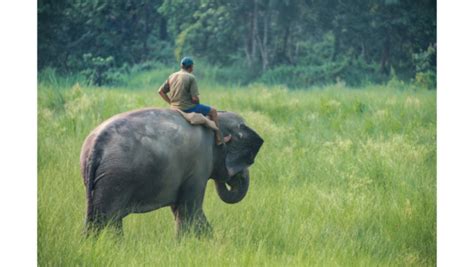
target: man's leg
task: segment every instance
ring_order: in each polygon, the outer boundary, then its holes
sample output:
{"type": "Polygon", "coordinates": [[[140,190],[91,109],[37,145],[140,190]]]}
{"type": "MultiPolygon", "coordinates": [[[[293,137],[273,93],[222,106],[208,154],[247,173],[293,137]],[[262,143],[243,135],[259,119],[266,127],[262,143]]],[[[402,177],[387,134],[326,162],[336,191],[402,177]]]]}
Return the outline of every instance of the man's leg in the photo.
{"type": "MultiPolygon", "coordinates": [[[[220,130],[221,129],[217,130],[215,136],[217,146],[218,145],[222,144],[223,142],[226,143],[231,140],[231,135],[224,137],[224,140],[222,140],[222,135],[220,130]]],[[[208,115],[209,115],[210,119],[215,122],[216,126],[219,128],[218,118],[218,114],[216,109],[212,107],[211,106],[211,110],[208,115]]]]}
{"type": "Polygon", "coordinates": [[[210,119],[215,123],[219,130],[217,130],[215,134],[215,136],[216,144],[219,145],[223,143],[227,143],[231,139],[231,135],[225,136],[223,141],[222,139],[222,135],[220,129],[219,129],[218,114],[216,109],[212,107],[202,104],[197,104],[196,106],[190,109],[186,110],[183,111],[186,112],[194,112],[203,114],[205,116],[209,116],[210,119]]]}

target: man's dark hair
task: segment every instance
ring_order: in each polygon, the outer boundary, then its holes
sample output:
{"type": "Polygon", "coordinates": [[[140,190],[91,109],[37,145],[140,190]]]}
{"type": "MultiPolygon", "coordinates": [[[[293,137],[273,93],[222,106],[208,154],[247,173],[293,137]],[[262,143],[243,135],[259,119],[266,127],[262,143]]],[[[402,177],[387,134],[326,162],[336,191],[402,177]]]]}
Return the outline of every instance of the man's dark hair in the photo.
{"type": "Polygon", "coordinates": [[[193,67],[193,62],[192,58],[188,57],[183,57],[183,59],[181,61],[181,67],[185,69],[189,69],[192,65],[193,67]]]}

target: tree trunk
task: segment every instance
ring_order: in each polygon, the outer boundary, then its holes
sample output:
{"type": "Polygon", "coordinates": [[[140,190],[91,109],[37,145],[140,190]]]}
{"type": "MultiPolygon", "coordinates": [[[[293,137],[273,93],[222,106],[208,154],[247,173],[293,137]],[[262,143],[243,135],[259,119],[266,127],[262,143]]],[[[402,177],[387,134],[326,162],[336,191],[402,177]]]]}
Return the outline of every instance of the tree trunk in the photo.
{"type": "Polygon", "coordinates": [[[283,45],[282,53],[285,57],[285,63],[288,63],[293,64],[291,54],[291,50],[290,50],[287,52],[290,36],[291,22],[287,22],[287,28],[286,26],[285,31],[283,45]]]}
{"type": "Polygon", "coordinates": [[[380,66],[380,71],[385,74],[389,74],[390,70],[389,66],[390,64],[390,36],[391,35],[387,34],[385,39],[382,53],[381,57],[380,66]]]}
{"type": "Polygon", "coordinates": [[[246,62],[249,68],[253,67],[257,60],[257,51],[258,47],[257,46],[258,24],[258,11],[257,0],[253,0],[253,8],[248,14],[248,33],[244,39],[244,49],[246,56],[246,62]]]}
{"type": "Polygon", "coordinates": [[[258,17],[257,0],[254,0],[254,8],[252,16],[252,29],[251,48],[251,59],[254,64],[256,60],[257,47],[258,27],[258,17]]]}
{"type": "Polygon", "coordinates": [[[168,39],[167,30],[167,21],[164,16],[161,16],[160,23],[159,32],[160,40],[164,41],[168,39]]]}
{"type": "Polygon", "coordinates": [[[258,46],[262,62],[262,70],[263,72],[267,70],[269,62],[269,49],[268,42],[269,24],[271,20],[271,15],[268,8],[267,8],[263,16],[263,36],[261,39],[259,33],[257,29],[256,40],[256,42],[258,46]]]}
{"type": "Polygon", "coordinates": [[[268,32],[269,30],[268,25],[271,18],[269,14],[268,13],[268,8],[264,17],[264,23],[263,42],[261,46],[262,60],[262,70],[265,71],[266,71],[269,62],[268,47],[268,32]]]}
{"type": "Polygon", "coordinates": [[[145,12],[144,21],[144,25],[145,27],[144,32],[144,36],[142,36],[142,43],[143,49],[142,60],[146,60],[148,57],[148,48],[147,43],[148,37],[150,33],[149,26],[149,4],[147,1],[146,4],[144,6],[144,14],[145,12]]]}

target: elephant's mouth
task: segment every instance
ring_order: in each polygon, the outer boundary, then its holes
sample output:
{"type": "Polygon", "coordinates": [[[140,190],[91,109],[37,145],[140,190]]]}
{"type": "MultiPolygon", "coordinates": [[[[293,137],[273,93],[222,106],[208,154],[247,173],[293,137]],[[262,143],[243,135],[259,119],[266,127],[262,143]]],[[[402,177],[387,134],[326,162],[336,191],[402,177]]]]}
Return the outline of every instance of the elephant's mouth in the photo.
{"type": "Polygon", "coordinates": [[[229,180],[225,182],[215,181],[217,192],[220,198],[225,202],[229,204],[233,204],[241,201],[245,196],[248,190],[249,184],[249,174],[248,169],[244,169],[244,170],[234,175],[229,180]]]}

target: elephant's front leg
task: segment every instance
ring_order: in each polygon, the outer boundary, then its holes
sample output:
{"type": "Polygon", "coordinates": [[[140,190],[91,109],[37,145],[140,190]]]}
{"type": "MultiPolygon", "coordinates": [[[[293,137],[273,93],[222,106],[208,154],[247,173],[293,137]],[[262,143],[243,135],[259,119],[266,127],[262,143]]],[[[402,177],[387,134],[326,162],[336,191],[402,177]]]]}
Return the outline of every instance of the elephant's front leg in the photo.
{"type": "Polygon", "coordinates": [[[199,235],[210,233],[212,229],[205,216],[202,207],[205,190],[205,184],[198,185],[191,183],[182,186],[179,194],[177,203],[171,207],[173,213],[175,217],[176,225],[176,234],[178,238],[182,237],[185,234],[191,232],[195,233],[199,235]]]}

